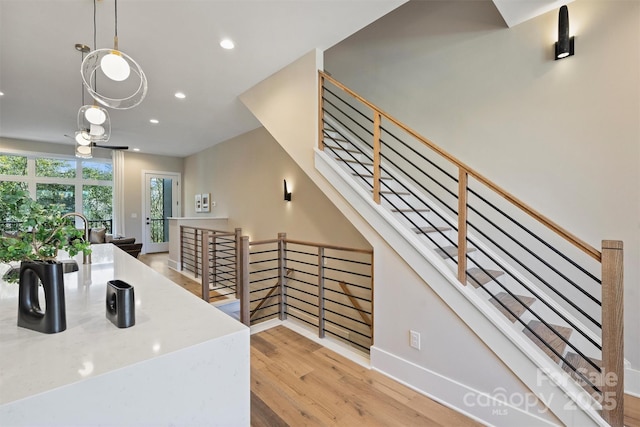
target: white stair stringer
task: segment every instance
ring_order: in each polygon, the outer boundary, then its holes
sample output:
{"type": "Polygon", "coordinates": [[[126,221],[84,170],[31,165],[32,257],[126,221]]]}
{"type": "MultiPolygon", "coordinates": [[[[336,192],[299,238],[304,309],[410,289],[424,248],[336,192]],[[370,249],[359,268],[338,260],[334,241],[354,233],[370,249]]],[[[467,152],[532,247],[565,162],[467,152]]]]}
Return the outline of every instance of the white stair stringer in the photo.
{"type": "Polygon", "coordinates": [[[446,261],[429,249],[421,239],[387,209],[376,204],[369,193],[361,186],[327,154],[315,149],[315,167],[329,182],[394,249],[411,267],[469,327],[563,423],[570,426],[607,425],[598,412],[600,405],[588,395],[582,387],[568,376],[562,368],[551,360],[531,341],[523,334],[515,329],[509,320],[471,286],[462,286],[446,261]],[[440,275],[434,275],[434,268],[440,275]]]}

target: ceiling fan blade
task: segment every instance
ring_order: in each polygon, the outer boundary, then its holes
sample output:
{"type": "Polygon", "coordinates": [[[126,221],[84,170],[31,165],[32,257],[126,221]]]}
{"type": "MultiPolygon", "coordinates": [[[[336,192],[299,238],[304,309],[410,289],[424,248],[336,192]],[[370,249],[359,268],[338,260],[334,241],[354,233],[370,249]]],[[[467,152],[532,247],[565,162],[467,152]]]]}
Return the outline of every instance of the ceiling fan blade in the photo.
{"type": "Polygon", "coordinates": [[[130,148],[127,146],[115,146],[101,145],[94,143],[92,143],[92,146],[98,148],[110,149],[115,150],[127,150],[130,148]]]}

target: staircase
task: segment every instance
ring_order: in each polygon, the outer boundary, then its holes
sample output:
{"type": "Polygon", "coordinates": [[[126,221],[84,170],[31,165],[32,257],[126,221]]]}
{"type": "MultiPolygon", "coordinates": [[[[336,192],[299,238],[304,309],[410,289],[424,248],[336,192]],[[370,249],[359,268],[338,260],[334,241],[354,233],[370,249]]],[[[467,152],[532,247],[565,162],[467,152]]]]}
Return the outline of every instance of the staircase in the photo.
{"type": "MultiPolygon", "coordinates": [[[[622,396],[621,281],[621,242],[604,241],[602,253],[564,230],[456,159],[325,74],[320,73],[323,117],[319,133],[319,149],[333,164],[337,173],[348,178],[357,193],[373,202],[376,209],[403,236],[426,253],[425,260],[441,268],[445,277],[452,278],[452,286],[467,286],[465,292],[512,340],[517,341],[523,352],[545,355],[554,367],[550,375],[563,378],[565,391],[598,424],[622,425],[622,399],[616,399],[616,405],[609,404],[610,396],[622,396]],[[617,376],[616,385],[602,380],[611,371],[617,376]],[[576,385],[585,392],[576,394],[576,385]]],[[[549,371],[549,365],[545,362],[540,368],[549,371]]]]}

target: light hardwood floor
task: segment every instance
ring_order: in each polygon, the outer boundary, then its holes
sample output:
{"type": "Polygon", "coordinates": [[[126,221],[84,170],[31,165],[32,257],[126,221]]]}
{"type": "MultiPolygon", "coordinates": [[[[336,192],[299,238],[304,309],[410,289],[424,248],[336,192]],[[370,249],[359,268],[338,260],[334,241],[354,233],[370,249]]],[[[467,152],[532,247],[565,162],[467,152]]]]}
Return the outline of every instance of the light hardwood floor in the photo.
{"type": "MultiPolygon", "coordinates": [[[[284,327],[277,327],[251,336],[251,423],[252,427],[319,426],[463,426],[480,425],[472,420],[374,371],[366,369],[284,327]]],[[[161,273],[180,286],[201,297],[200,283],[167,267],[168,253],[139,255],[139,260],[161,273]]],[[[640,427],[640,399],[625,395],[625,426],[640,427]]]]}

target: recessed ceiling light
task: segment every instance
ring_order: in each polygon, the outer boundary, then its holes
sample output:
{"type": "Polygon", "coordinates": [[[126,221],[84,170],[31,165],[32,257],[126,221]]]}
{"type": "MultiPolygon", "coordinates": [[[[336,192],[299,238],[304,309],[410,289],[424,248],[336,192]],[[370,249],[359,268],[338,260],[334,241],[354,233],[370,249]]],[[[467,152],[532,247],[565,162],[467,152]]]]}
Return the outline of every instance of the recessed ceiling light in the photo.
{"type": "Polygon", "coordinates": [[[0,92],[0,96],[4,96],[4,93],[2,92],[0,92]]]}
{"type": "Polygon", "coordinates": [[[220,42],[220,46],[225,49],[233,49],[234,47],[235,46],[233,41],[229,39],[224,39],[220,42]]]}
{"type": "Polygon", "coordinates": [[[183,99],[187,97],[186,96],[183,92],[176,92],[174,96],[179,99],[183,99]]]}
{"type": "Polygon", "coordinates": [[[159,120],[155,119],[150,119],[149,122],[153,124],[158,124],[159,122],[159,120]]]}
{"type": "Polygon", "coordinates": [[[138,148],[133,148],[133,151],[139,152],[141,150],[138,148]]]}

